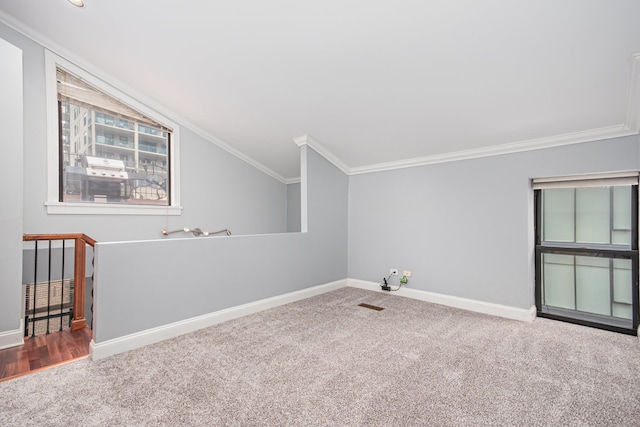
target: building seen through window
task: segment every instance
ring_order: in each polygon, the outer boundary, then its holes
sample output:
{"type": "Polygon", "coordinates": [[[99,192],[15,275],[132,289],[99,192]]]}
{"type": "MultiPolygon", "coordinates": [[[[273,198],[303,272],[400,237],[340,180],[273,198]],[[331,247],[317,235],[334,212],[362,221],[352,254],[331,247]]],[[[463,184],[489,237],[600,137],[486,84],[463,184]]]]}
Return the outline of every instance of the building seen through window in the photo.
{"type": "Polygon", "coordinates": [[[169,164],[171,131],[148,119],[136,111],[61,70],[57,70],[60,143],[60,202],[110,203],[156,205],[170,206],[170,177],[169,164]]]}

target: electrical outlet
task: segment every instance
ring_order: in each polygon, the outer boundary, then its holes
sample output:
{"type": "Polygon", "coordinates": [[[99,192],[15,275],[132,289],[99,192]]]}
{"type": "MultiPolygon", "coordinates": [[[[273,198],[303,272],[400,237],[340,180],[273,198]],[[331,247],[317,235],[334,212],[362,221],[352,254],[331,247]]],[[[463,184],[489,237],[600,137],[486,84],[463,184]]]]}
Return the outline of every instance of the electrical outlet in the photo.
{"type": "Polygon", "coordinates": [[[394,268],[390,269],[390,275],[398,275],[399,273],[398,274],[398,269],[392,269],[394,268]]]}
{"type": "Polygon", "coordinates": [[[404,271],[403,272],[403,276],[407,277],[411,277],[412,273],[411,271],[406,270],[404,271]]]}

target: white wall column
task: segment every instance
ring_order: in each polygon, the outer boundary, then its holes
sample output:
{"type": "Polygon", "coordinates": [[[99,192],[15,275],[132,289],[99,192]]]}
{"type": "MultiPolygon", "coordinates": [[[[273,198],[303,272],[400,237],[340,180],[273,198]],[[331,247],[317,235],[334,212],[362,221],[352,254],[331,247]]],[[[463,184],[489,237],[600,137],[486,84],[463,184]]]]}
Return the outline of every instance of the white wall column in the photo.
{"type": "Polygon", "coordinates": [[[22,50],[0,38],[0,102],[0,144],[2,148],[4,161],[0,170],[0,181],[3,185],[2,198],[0,205],[0,231],[2,235],[0,242],[0,349],[22,344],[22,312],[21,307],[22,295],[22,244],[23,222],[23,83],[22,50]]]}

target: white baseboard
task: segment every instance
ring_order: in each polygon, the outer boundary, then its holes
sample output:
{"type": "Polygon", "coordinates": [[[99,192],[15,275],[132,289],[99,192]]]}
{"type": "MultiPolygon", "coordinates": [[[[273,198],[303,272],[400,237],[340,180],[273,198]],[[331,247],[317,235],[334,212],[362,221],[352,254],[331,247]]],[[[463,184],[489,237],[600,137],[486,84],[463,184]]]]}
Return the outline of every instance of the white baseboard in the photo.
{"type": "MultiPolygon", "coordinates": [[[[374,291],[389,293],[381,290],[378,283],[354,279],[345,279],[265,299],[172,323],[99,343],[90,342],[90,355],[93,360],[99,360],[120,353],[135,349],[230,320],[314,296],[348,286],[374,291]]],[[[535,317],[536,313],[535,306],[527,310],[519,308],[430,292],[403,287],[398,291],[391,294],[486,314],[517,320],[531,322],[535,317]]],[[[22,331],[18,331],[20,340],[22,342],[22,331]]],[[[2,343],[2,334],[0,334],[0,346],[2,343]]]]}
{"type": "Polygon", "coordinates": [[[3,349],[21,345],[25,344],[24,343],[24,324],[21,318],[20,324],[20,328],[16,330],[12,330],[3,332],[0,332],[0,350],[3,349]]]}
{"type": "Polygon", "coordinates": [[[519,308],[453,296],[420,290],[404,287],[395,292],[382,291],[379,283],[366,281],[355,279],[347,279],[348,286],[391,294],[457,308],[521,321],[531,322],[536,316],[536,307],[533,306],[528,309],[519,308]]]}
{"type": "Polygon", "coordinates": [[[176,322],[103,342],[96,343],[92,340],[90,344],[90,356],[93,361],[138,348],[214,325],[223,322],[314,296],[347,286],[347,279],[341,280],[261,300],[176,322]]]}

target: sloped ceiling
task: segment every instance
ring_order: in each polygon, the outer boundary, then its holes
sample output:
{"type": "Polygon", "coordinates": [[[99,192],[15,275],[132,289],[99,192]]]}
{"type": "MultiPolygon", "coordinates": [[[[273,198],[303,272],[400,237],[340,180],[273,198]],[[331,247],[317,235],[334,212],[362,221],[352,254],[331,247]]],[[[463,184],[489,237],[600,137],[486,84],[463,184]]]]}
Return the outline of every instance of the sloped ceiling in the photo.
{"type": "Polygon", "coordinates": [[[261,164],[282,178],[293,178],[299,175],[298,150],[292,139],[310,134],[323,150],[349,172],[420,158],[436,158],[454,153],[481,152],[487,147],[510,147],[567,134],[630,131],[629,118],[634,56],[640,49],[640,2],[633,0],[437,0],[410,1],[400,0],[327,0],[310,2],[297,0],[180,1],[170,0],[85,0],[86,8],[76,8],[66,0],[0,0],[1,18],[62,54],[78,59],[131,88],[261,164]]]}

